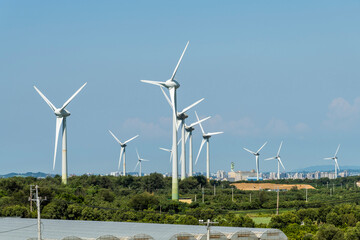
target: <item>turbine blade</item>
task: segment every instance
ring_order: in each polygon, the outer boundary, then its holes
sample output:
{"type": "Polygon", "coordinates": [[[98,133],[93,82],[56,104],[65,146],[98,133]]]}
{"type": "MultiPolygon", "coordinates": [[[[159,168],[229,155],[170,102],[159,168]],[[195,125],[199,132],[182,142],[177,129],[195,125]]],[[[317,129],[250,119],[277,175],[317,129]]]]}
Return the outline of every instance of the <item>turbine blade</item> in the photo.
{"type": "Polygon", "coordinates": [[[54,153],[53,166],[53,171],[55,168],[56,157],[57,151],[57,147],[59,135],[60,128],[63,121],[63,118],[56,118],[56,126],[55,143],[54,153]]]}
{"type": "Polygon", "coordinates": [[[177,144],[178,145],[182,142],[182,138],[179,138],[179,140],[177,144]]]}
{"type": "Polygon", "coordinates": [[[138,161],[134,169],[134,171],[135,171],[140,162],[141,161],[138,161]]]}
{"type": "Polygon", "coordinates": [[[176,66],[172,75],[171,80],[173,81],[177,72],[179,66],[181,62],[187,48],[189,43],[189,40],[186,45],[184,50],[183,51],[181,56],[176,66]]]}
{"type": "Polygon", "coordinates": [[[139,161],[140,159],[140,157],[137,149],[136,150],[137,155],[139,161]]]}
{"type": "Polygon", "coordinates": [[[270,160],[276,159],[276,157],[272,157],[270,158],[264,159],[265,161],[270,160]]]}
{"type": "Polygon", "coordinates": [[[278,158],[278,160],[285,171],[285,168],[280,158],[278,158]]]}
{"type": "Polygon", "coordinates": [[[163,87],[160,87],[161,90],[167,101],[172,109],[173,109],[173,105],[171,101],[163,89],[163,87]]]}
{"type": "Polygon", "coordinates": [[[340,147],[340,144],[339,144],[334,156],[335,157],[336,157],[340,147]]]}
{"type": "Polygon", "coordinates": [[[339,171],[340,171],[340,170],[337,160],[335,160],[336,167],[337,167],[339,171]]]}
{"type": "Polygon", "coordinates": [[[181,124],[182,126],[182,121],[177,119],[177,123],[176,121],[177,125],[176,123],[177,131],[178,131],[181,124]]]}
{"type": "Polygon", "coordinates": [[[151,161],[146,159],[141,159],[141,161],[149,161],[147,162],[151,161]]]}
{"type": "Polygon", "coordinates": [[[204,135],[210,136],[222,134],[225,132],[211,132],[204,135]]]}
{"type": "Polygon", "coordinates": [[[210,116],[205,118],[204,118],[199,121],[193,123],[188,126],[191,127],[192,127],[196,125],[209,119],[210,118],[212,117],[210,116]]]}
{"type": "Polygon", "coordinates": [[[170,158],[170,162],[172,162],[172,160],[173,152],[171,150],[170,158]]]}
{"type": "Polygon", "coordinates": [[[283,142],[282,140],[278,151],[277,154],[277,156],[279,156],[279,152],[280,153],[283,142]]]}
{"type": "Polygon", "coordinates": [[[324,160],[332,160],[334,158],[324,158],[324,160]]]}
{"type": "Polygon", "coordinates": [[[256,153],[246,148],[243,148],[243,149],[252,154],[256,154],[256,153]]]}
{"type": "Polygon", "coordinates": [[[186,112],[190,109],[192,108],[204,100],[204,98],[203,98],[199,100],[187,107],[182,110],[179,114],[182,114],[186,112]]]}
{"type": "Polygon", "coordinates": [[[43,99],[49,106],[54,112],[56,109],[56,108],[46,97],[40,90],[35,87],[37,86],[33,86],[34,88],[43,99]]]}
{"type": "Polygon", "coordinates": [[[199,157],[204,144],[205,144],[206,140],[203,138],[201,143],[199,151],[196,159],[195,164],[196,166],[199,157]]]}
{"type": "Polygon", "coordinates": [[[186,143],[189,137],[190,133],[186,131],[185,134],[185,143],[186,143]]]}
{"type": "Polygon", "coordinates": [[[165,82],[156,81],[146,80],[139,80],[142,82],[155,85],[162,87],[166,87],[166,86],[165,82]]]}
{"type": "Polygon", "coordinates": [[[120,168],[120,166],[121,162],[124,149],[122,146],[121,148],[119,160],[118,167],[118,171],[120,168]]]}
{"type": "Polygon", "coordinates": [[[163,148],[158,148],[164,151],[171,152],[172,152],[172,150],[163,148]]]}
{"type": "Polygon", "coordinates": [[[123,145],[119,139],[109,130],[110,133],[117,142],[121,145],[123,145]]]}
{"type": "Polygon", "coordinates": [[[81,86],[69,99],[65,102],[61,108],[61,110],[65,109],[67,105],[71,102],[80,91],[86,86],[87,82],[81,86]]]}
{"type": "Polygon", "coordinates": [[[123,143],[126,144],[138,137],[140,135],[137,135],[128,140],[123,143]]]}
{"type": "Polygon", "coordinates": [[[203,134],[205,134],[204,130],[203,129],[202,125],[200,121],[196,111],[195,110],[195,114],[197,119],[199,123],[199,125],[203,134]]]}
{"type": "Polygon", "coordinates": [[[262,146],[256,153],[259,153],[263,147],[268,143],[266,141],[262,146]]]}

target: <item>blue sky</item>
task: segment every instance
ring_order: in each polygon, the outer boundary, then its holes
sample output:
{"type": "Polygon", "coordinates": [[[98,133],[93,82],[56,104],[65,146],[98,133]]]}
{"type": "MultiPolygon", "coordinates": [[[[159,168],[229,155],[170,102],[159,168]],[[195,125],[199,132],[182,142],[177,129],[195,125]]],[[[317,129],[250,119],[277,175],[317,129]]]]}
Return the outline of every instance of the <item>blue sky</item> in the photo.
{"type": "MultiPolygon", "coordinates": [[[[0,173],[35,171],[61,173],[60,155],[58,155],[55,171],[51,171],[55,130],[55,116],[31,86],[36,85],[56,106],[60,106],[85,82],[89,83],[67,108],[72,114],[68,119],[68,156],[70,173],[106,173],[116,170],[120,147],[107,132],[109,128],[122,140],[141,134],[127,149],[128,170],[133,170],[136,163],[136,146],[144,158],[152,161],[143,165],[144,172],[167,172],[171,170],[167,153],[160,151],[159,147],[171,147],[171,133],[170,108],[158,88],[140,82],[140,79],[165,80],[169,78],[187,41],[191,42],[176,76],[181,85],[178,91],[178,107],[182,108],[203,97],[205,101],[195,107],[200,116],[212,115],[212,119],[204,123],[205,131],[224,131],[225,133],[211,139],[211,170],[223,169],[229,171],[231,161],[235,162],[235,170],[248,170],[255,167],[254,158],[241,147],[256,150],[267,140],[261,159],[275,155],[280,141],[285,140],[281,156],[287,170],[328,163],[322,158],[332,156],[338,144],[342,144],[339,154],[339,165],[358,165],[360,153],[360,96],[359,92],[360,28],[360,2],[354,1],[135,1],[1,1],[0,6],[0,77],[2,94],[0,94],[0,148],[1,164],[0,173]]],[[[275,162],[262,162],[260,171],[276,171],[275,162]]],[[[198,128],[194,133],[194,155],[196,155],[201,139],[198,128]]],[[[194,171],[205,171],[205,156],[204,151],[194,171]]],[[[191,111],[187,122],[195,121],[194,115],[191,111]]]]}

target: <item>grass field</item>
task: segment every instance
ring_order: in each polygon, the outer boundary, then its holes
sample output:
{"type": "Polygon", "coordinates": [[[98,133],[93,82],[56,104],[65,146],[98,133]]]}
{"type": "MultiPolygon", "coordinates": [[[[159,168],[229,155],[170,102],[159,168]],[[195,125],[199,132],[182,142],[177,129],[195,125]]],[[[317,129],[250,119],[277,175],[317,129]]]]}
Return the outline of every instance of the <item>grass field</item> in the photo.
{"type": "Polygon", "coordinates": [[[271,219],[271,217],[251,217],[252,219],[255,223],[256,224],[269,224],[271,219]]]}

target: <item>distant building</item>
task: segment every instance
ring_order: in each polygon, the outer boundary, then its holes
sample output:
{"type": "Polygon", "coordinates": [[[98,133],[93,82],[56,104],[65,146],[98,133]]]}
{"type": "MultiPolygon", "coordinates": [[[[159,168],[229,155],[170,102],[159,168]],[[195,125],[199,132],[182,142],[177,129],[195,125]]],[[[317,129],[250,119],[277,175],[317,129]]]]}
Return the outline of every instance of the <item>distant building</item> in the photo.
{"type": "Polygon", "coordinates": [[[224,170],[218,170],[216,176],[217,180],[221,180],[228,177],[226,176],[228,175],[224,170]]]}
{"type": "Polygon", "coordinates": [[[228,172],[228,178],[229,182],[234,182],[239,181],[246,180],[250,177],[256,177],[256,173],[255,170],[250,170],[252,171],[244,171],[228,172]]]}

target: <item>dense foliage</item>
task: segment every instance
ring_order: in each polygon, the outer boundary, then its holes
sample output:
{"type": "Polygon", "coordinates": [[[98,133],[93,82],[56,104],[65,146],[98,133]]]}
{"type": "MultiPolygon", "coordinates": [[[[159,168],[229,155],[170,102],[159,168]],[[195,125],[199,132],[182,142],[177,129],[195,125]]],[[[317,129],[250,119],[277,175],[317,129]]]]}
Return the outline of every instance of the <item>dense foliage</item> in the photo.
{"type": "Polygon", "coordinates": [[[354,183],[360,179],[356,177],[341,178],[334,180],[325,179],[300,181],[282,180],[277,182],[286,183],[312,184],[317,190],[308,190],[308,202],[304,190],[293,189],[289,191],[281,191],[279,204],[280,214],[275,216],[277,195],[275,191],[266,190],[247,192],[234,189],[228,182],[208,181],[202,176],[191,177],[179,182],[179,191],[182,198],[187,198],[193,200],[191,204],[171,200],[171,178],[164,178],[161,174],[153,173],[148,176],[140,177],[121,177],[87,175],[70,177],[68,185],[62,185],[60,176],[38,179],[30,177],[24,178],[17,177],[0,179],[0,216],[36,217],[36,207],[33,203],[33,211],[30,211],[29,204],[30,185],[39,185],[39,195],[48,199],[41,204],[42,218],[78,220],[127,221],[179,224],[198,224],[199,219],[211,219],[219,222],[221,226],[258,227],[268,227],[281,229],[291,239],[360,239],[360,191],[354,183]],[[257,219],[262,217],[270,220],[266,223],[255,223],[257,219]]]}

